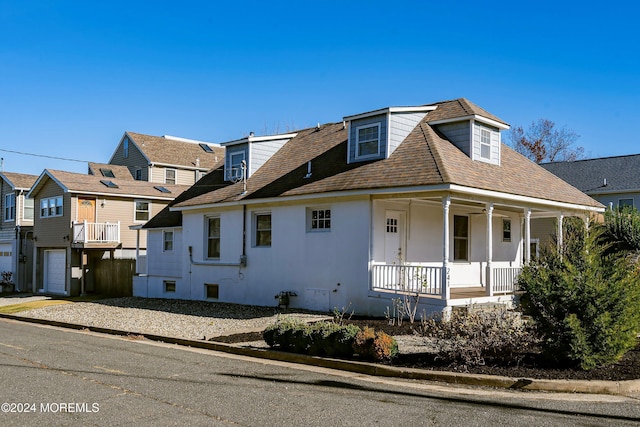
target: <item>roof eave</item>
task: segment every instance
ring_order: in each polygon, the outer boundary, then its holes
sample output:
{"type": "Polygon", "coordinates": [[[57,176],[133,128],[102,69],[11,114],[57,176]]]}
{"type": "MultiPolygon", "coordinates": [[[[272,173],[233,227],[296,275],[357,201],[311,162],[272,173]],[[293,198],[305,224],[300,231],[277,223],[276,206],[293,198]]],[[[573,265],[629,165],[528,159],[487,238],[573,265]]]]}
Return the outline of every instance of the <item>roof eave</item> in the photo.
{"type": "Polygon", "coordinates": [[[506,130],[511,129],[509,125],[480,115],[474,114],[475,115],[470,115],[451,118],[431,121],[427,121],[429,125],[435,125],[456,122],[469,120],[473,120],[487,124],[498,128],[502,130],[506,130]]]}

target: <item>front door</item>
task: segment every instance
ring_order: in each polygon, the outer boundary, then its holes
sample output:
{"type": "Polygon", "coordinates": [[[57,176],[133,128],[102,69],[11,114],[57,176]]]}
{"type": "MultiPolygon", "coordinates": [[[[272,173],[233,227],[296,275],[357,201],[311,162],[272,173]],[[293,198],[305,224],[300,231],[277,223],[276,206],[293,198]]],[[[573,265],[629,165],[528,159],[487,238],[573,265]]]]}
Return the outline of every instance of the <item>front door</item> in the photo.
{"type": "Polygon", "coordinates": [[[385,215],[385,264],[403,264],[406,258],[406,252],[405,217],[405,212],[388,210],[385,215]]]}
{"type": "Polygon", "coordinates": [[[86,221],[90,223],[95,223],[96,217],[96,199],[78,198],[77,222],[81,222],[86,221]]]}

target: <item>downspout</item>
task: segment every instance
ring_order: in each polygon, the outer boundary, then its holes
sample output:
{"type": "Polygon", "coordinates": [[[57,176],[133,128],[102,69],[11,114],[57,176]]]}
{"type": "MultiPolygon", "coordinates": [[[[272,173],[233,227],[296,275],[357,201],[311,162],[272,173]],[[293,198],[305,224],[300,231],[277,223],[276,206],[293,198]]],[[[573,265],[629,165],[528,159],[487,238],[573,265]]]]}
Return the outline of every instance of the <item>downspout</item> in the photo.
{"type": "Polygon", "coordinates": [[[14,286],[14,290],[17,291],[21,290],[19,284],[19,272],[21,253],[21,226],[16,224],[16,244],[14,253],[15,265],[15,273],[14,286]]]}
{"type": "Polygon", "coordinates": [[[247,262],[246,247],[246,204],[243,204],[243,233],[242,250],[242,254],[240,259],[240,263],[241,263],[243,267],[246,267],[247,262]]]}

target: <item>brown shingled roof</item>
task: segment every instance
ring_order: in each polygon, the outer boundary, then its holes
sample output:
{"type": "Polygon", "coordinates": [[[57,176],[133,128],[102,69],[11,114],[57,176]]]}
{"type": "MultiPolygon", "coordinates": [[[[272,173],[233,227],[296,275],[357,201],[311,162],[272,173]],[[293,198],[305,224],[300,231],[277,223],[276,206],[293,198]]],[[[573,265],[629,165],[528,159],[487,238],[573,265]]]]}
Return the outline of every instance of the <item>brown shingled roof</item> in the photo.
{"type": "Polygon", "coordinates": [[[207,152],[196,142],[187,142],[167,137],[146,135],[133,132],[126,132],[139,149],[144,153],[151,163],[156,163],[196,168],[197,162],[199,168],[209,170],[218,166],[220,162],[224,160],[224,149],[216,144],[206,143],[212,150],[212,152],[207,152]]]}
{"type": "Polygon", "coordinates": [[[180,185],[159,184],[145,181],[127,180],[121,180],[113,178],[55,170],[50,170],[46,169],[38,180],[38,182],[32,191],[38,192],[37,188],[46,176],[53,179],[61,185],[68,191],[72,193],[97,194],[120,196],[128,197],[129,196],[171,200],[180,194],[190,186],[180,185]],[[117,185],[117,188],[110,188],[100,181],[111,181],[117,185]],[[170,191],[170,193],[166,193],[159,191],[156,187],[164,187],[170,191]]]}
{"type": "Polygon", "coordinates": [[[508,125],[506,122],[464,98],[460,98],[454,100],[437,102],[429,105],[436,105],[437,109],[429,113],[429,122],[466,117],[472,115],[476,115],[484,117],[503,124],[508,125]]]}
{"type": "Polygon", "coordinates": [[[495,165],[471,159],[428,123],[435,119],[461,117],[476,114],[504,123],[503,121],[465,100],[456,100],[443,103],[434,111],[428,113],[423,120],[398,147],[388,159],[347,164],[347,132],[340,123],[325,125],[318,130],[310,129],[301,131],[278,151],[257,171],[247,181],[247,192],[242,195],[242,182],[177,203],[176,207],[183,207],[241,200],[326,193],[344,191],[433,186],[447,184],[592,207],[602,207],[601,204],[504,145],[501,146],[501,165],[495,165]],[[304,178],[309,160],[312,166],[311,178],[304,178]]]}
{"type": "Polygon", "coordinates": [[[2,172],[0,175],[4,177],[5,181],[6,181],[15,189],[22,189],[27,190],[31,188],[39,176],[33,175],[25,174],[9,172],[2,172]]]}
{"type": "Polygon", "coordinates": [[[88,165],[89,173],[93,172],[93,175],[102,177],[107,179],[111,179],[109,177],[103,176],[103,171],[110,170],[114,173],[114,179],[123,180],[132,180],[134,179],[130,171],[127,166],[89,162],[88,165]]]}

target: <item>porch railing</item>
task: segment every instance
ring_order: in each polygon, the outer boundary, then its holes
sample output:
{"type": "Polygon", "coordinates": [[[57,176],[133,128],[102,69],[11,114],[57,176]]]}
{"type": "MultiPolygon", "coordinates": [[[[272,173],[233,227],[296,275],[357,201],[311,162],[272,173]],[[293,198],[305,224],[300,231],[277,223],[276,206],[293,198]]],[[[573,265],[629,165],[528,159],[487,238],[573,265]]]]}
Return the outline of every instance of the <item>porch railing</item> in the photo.
{"type": "Polygon", "coordinates": [[[97,223],[84,221],[82,222],[73,222],[73,243],[105,243],[120,242],[120,222],[110,223],[97,223]]]}
{"type": "Polygon", "coordinates": [[[406,292],[440,296],[442,293],[442,267],[413,266],[409,265],[381,264],[374,264],[372,267],[372,289],[383,290],[390,290],[398,292],[406,292]]]}
{"type": "Polygon", "coordinates": [[[491,282],[493,293],[511,293],[517,290],[516,282],[517,276],[521,273],[522,269],[519,267],[498,267],[496,268],[492,268],[491,282]]]}

